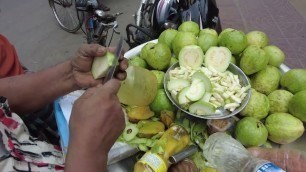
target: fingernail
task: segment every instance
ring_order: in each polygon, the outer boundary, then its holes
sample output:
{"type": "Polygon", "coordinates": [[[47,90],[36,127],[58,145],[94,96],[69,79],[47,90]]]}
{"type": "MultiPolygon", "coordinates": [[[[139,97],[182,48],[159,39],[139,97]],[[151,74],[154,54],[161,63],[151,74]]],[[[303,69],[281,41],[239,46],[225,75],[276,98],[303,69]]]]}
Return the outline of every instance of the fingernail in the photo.
{"type": "Polygon", "coordinates": [[[105,47],[99,47],[97,52],[99,53],[103,53],[105,49],[103,48],[105,47]]]}

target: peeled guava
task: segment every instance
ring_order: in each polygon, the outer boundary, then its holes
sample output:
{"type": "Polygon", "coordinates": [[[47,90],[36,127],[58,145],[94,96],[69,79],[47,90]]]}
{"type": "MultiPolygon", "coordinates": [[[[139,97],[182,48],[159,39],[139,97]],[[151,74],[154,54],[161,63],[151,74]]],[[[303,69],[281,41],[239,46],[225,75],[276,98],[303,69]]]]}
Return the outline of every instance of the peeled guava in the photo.
{"type": "Polygon", "coordinates": [[[103,56],[99,57],[95,57],[93,61],[91,71],[94,78],[94,79],[98,79],[106,76],[108,70],[111,66],[114,58],[115,58],[114,54],[110,52],[108,52],[103,56]]]}
{"type": "Polygon", "coordinates": [[[268,38],[266,34],[264,32],[258,31],[253,31],[249,32],[246,36],[247,36],[248,45],[256,45],[262,48],[266,46],[267,46],[268,42],[268,38]]]}
{"type": "Polygon", "coordinates": [[[256,73],[251,77],[252,83],[252,88],[253,88],[257,91],[262,93],[268,95],[273,91],[277,90],[279,86],[279,83],[281,76],[279,73],[279,71],[276,67],[268,65],[266,68],[256,73]]]}
{"type": "Polygon", "coordinates": [[[163,88],[163,82],[165,74],[165,72],[157,70],[151,70],[151,73],[152,71],[155,76],[156,76],[158,85],[158,89],[163,88]]]}
{"type": "Polygon", "coordinates": [[[148,66],[145,60],[139,57],[139,56],[135,56],[133,57],[128,61],[129,65],[138,66],[143,68],[147,68],[148,66]]]}
{"type": "Polygon", "coordinates": [[[226,47],[233,53],[231,54],[237,55],[241,53],[247,46],[247,38],[245,34],[241,31],[236,30],[232,30],[224,33],[222,35],[219,39],[219,40],[218,44],[221,46],[226,47]]]}
{"type": "Polygon", "coordinates": [[[294,116],[298,118],[304,122],[306,122],[306,89],[295,94],[290,101],[289,104],[288,109],[289,107],[289,112],[294,116]]]}
{"type": "Polygon", "coordinates": [[[199,46],[195,45],[188,45],[190,46],[186,46],[180,51],[179,56],[179,62],[180,66],[185,67],[189,67],[193,69],[200,68],[204,60],[204,54],[202,50],[199,46]]]}
{"type": "Polygon", "coordinates": [[[268,132],[266,128],[263,123],[259,120],[253,117],[245,117],[239,121],[238,122],[235,129],[235,136],[238,141],[242,144],[247,147],[256,146],[260,146],[264,144],[267,140],[268,136],[268,132]]]}
{"type": "Polygon", "coordinates": [[[256,91],[255,89],[251,89],[251,96],[248,103],[244,109],[240,112],[240,115],[245,116],[254,117],[258,119],[262,119],[266,117],[268,114],[270,106],[269,104],[269,100],[266,95],[256,91]]]}
{"type": "Polygon", "coordinates": [[[304,132],[304,127],[302,121],[288,113],[275,113],[268,116],[265,121],[265,125],[267,129],[269,134],[268,139],[276,143],[283,144],[287,144],[293,142],[299,138],[300,137],[301,137],[304,132]]]}
{"type": "Polygon", "coordinates": [[[178,31],[183,32],[189,32],[193,34],[194,36],[198,36],[199,32],[200,31],[199,26],[196,22],[191,21],[188,21],[184,22],[179,26],[178,31]]]}
{"type": "Polygon", "coordinates": [[[264,50],[259,47],[254,45],[250,45],[244,50],[241,56],[240,63],[240,68],[246,73],[244,74],[250,75],[255,73],[265,68],[266,68],[267,65],[269,60],[264,50]]]}
{"type": "Polygon", "coordinates": [[[157,43],[148,42],[150,43],[148,43],[142,48],[139,56],[143,59],[146,59],[147,55],[147,51],[157,43]]]}
{"type": "Polygon", "coordinates": [[[198,45],[200,46],[204,53],[211,47],[216,46],[217,46],[218,42],[218,35],[214,35],[209,33],[204,33],[206,34],[201,34],[198,38],[198,45]]]}
{"type": "Polygon", "coordinates": [[[293,96],[293,94],[288,91],[284,90],[276,90],[272,92],[268,95],[268,96],[270,107],[269,114],[280,112],[281,113],[286,113],[288,112],[288,108],[289,104],[290,101],[293,96]]]}
{"type": "Polygon", "coordinates": [[[281,81],[280,82],[281,86],[287,89],[294,94],[300,91],[305,90],[306,90],[306,69],[291,69],[291,70],[287,72],[281,77],[281,81]]]}
{"type": "Polygon", "coordinates": [[[171,58],[171,52],[170,48],[166,45],[162,43],[158,43],[147,50],[147,55],[146,59],[145,59],[148,64],[149,65],[154,69],[159,70],[163,70],[167,68],[169,66],[171,58]]]}
{"type": "Polygon", "coordinates": [[[159,44],[160,43],[163,43],[167,45],[170,49],[171,48],[172,42],[176,35],[178,31],[174,29],[166,29],[168,30],[164,30],[160,35],[158,39],[159,44]]]}
{"type": "Polygon", "coordinates": [[[173,41],[172,42],[172,50],[173,50],[175,55],[178,56],[179,53],[182,48],[189,45],[197,45],[197,39],[195,35],[189,32],[178,32],[175,37],[173,41]]]}
{"type": "Polygon", "coordinates": [[[277,46],[272,45],[264,47],[264,50],[269,59],[269,63],[268,64],[273,66],[278,67],[283,63],[285,59],[285,55],[283,51],[279,48],[277,46]]]}
{"type": "Polygon", "coordinates": [[[200,30],[199,35],[200,36],[204,34],[208,34],[206,33],[211,34],[218,37],[218,32],[217,34],[216,30],[210,28],[207,28],[200,30]]]}

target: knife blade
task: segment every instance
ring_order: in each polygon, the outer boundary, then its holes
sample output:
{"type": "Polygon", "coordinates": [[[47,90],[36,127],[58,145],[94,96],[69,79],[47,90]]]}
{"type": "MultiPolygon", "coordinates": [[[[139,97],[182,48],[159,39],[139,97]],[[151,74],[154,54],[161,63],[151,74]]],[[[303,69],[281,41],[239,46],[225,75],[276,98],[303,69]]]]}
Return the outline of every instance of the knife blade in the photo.
{"type": "Polygon", "coordinates": [[[119,58],[121,54],[123,46],[123,37],[121,36],[119,41],[116,47],[115,52],[115,58],[113,59],[112,64],[108,71],[104,80],[104,84],[105,83],[114,77],[115,72],[117,67],[117,64],[119,60],[119,58]]]}

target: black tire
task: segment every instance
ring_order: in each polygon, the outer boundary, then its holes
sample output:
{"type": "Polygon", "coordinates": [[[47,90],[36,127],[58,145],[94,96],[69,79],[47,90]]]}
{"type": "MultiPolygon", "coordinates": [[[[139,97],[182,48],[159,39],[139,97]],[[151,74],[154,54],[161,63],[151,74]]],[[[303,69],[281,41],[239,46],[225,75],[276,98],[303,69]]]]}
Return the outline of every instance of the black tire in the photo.
{"type": "Polygon", "coordinates": [[[84,17],[84,13],[81,11],[77,11],[76,7],[75,6],[75,0],[62,0],[66,2],[67,2],[67,6],[64,6],[61,4],[56,3],[54,0],[49,0],[49,4],[58,23],[61,28],[66,31],[72,33],[74,33],[80,29],[82,25],[84,17]]]}

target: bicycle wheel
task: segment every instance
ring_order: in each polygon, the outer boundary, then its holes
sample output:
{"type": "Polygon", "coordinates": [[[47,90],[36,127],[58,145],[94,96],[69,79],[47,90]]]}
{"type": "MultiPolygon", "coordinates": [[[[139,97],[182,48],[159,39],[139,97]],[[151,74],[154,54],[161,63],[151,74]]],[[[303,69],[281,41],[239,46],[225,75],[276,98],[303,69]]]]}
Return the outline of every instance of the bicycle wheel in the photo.
{"type": "Polygon", "coordinates": [[[84,16],[84,13],[80,11],[77,11],[76,7],[75,6],[75,0],[49,0],[49,3],[55,17],[58,23],[62,29],[68,32],[73,33],[79,30],[82,25],[84,16]]]}

